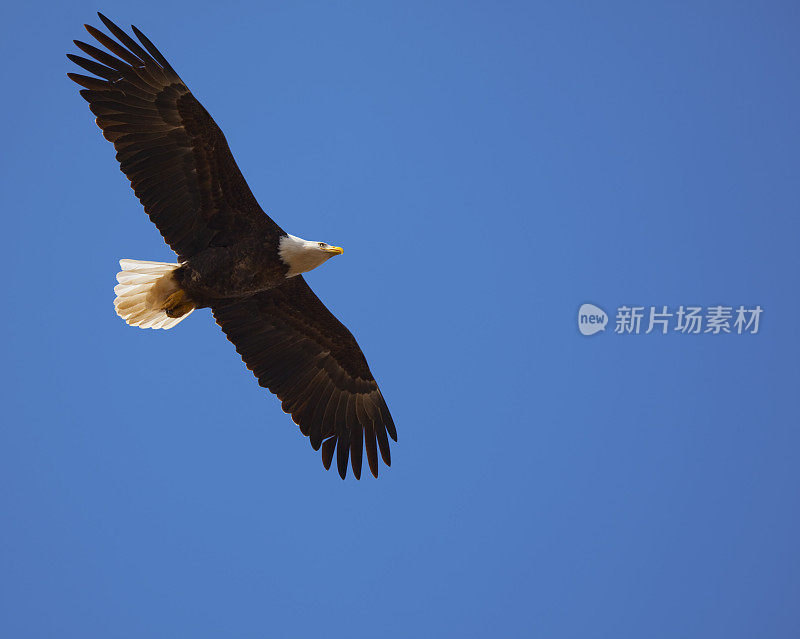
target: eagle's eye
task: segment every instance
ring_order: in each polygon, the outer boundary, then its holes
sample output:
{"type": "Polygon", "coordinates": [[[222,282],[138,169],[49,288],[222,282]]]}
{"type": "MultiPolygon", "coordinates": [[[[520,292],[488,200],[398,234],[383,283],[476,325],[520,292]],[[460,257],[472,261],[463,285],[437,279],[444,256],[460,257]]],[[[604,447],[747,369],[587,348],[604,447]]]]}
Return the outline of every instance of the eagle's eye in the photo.
{"type": "Polygon", "coordinates": [[[318,244],[319,248],[325,248],[327,245],[323,242],[319,242],[318,244]]]}

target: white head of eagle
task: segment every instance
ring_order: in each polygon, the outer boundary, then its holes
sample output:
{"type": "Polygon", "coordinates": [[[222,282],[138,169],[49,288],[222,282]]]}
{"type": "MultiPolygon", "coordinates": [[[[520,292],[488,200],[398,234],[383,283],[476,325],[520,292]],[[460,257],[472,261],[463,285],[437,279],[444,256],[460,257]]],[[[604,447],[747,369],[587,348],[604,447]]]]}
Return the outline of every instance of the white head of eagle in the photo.
{"type": "Polygon", "coordinates": [[[332,246],[323,242],[310,241],[288,234],[279,240],[279,257],[289,268],[286,277],[291,277],[314,269],[335,255],[341,255],[344,250],[340,247],[332,246]]]}

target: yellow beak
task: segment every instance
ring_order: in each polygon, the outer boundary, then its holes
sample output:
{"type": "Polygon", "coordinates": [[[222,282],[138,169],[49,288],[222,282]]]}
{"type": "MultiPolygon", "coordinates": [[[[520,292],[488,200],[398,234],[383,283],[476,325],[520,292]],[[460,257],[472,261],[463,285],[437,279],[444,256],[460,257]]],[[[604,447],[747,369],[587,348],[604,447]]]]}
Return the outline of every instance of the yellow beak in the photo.
{"type": "Polygon", "coordinates": [[[339,247],[332,246],[323,250],[334,255],[339,255],[343,254],[343,248],[339,247]]]}

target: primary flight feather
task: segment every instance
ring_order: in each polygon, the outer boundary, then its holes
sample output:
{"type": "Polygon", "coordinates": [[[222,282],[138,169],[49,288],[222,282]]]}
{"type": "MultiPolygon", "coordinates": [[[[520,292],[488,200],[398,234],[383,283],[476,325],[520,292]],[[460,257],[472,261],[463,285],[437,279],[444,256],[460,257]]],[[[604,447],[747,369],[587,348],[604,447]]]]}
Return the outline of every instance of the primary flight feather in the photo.
{"type": "Polygon", "coordinates": [[[97,14],[114,38],[91,26],[85,28],[107,51],[77,40],[75,44],[93,60],[69,53],[68,58],[93,75],[67,74],[84,89],[79,92],[86,99],[105,138],[114,144],[120,167],[153,223],[179,258],[176,264],[121,259],[114,309],[129,325],[169,330],[197,308],[209,307],[220,327],[263,387],[274,393],[316,451],[322,449],[323,465],[329,469],[335,452],[339,474],[344,479],[349,461],[356,478],[360,478],[363,449],[373,476],[378,476],[378,450],[387,467],[390,463],[389,437],[397,441],[396,429],[383,396],[353,335],[316,296],[301,275],[342,252],[341,248],[288,235],[260,207],[239,170],[221,130],[149,39],[133,26],[134,39],[102,14],[97,14]]]}

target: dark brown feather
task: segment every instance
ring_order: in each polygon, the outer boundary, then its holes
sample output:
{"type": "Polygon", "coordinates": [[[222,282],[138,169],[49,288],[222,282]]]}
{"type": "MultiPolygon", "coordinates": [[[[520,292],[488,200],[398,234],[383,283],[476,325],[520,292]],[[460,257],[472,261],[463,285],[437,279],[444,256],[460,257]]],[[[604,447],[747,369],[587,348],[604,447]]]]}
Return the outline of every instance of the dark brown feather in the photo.
{"type": "Polygon", "coordinates": [[[72,54],[67,54],[67,57],[73,62],[89,72],[108,80],[116,80],[120,78],[120,72],[112,68],[107,67],[94,61],[72,54]]]}
{"type": "Polygon", "coordinates": [[[322,457],[324,468],[329,471],[331,464],[335,447],[337,442],[336,437],[332,437],[324,441],[322,448],[322,457]]]}
{"type": "Polygon", "coordinates": [[[341,478],[345,480],[346,476],[349,458],[349,439],[345,436],[338,436],[337,440],[337,469],[341,478]]]}
{"type": "Polygon", "coordinates": [[[128,66],[123,61],[100,50],[93,46],[78,40],[73,40],[74,44],[85,53],[91,56],[100,63],[108,67],[121,71],[127,70],[128,66]]]}
{"type": "Polygon", "coordinates": [[[350,446],[350,453],[352,470],[356,479],[360,479],[362,462],[363,444],[363,431],[356,414],[356,405],[357,397],[354,395],[349,395],[346,419],[347,421],[347,427],[351,437],[350,446]]]}
{"type": "Polygon", "coordinates": [[[120,42],[142,61],[143,64],[151,63],[154,67],[157,63],[126,33],[119,27],[100,12],[98,12],[98,16],[104,24],[120,42]]]}
{"type": "Polygon", "coordinates": [[[160,65],[163,68],[173,73],[175,72],[164,57],[151,41],[133,25],[130,25],[134,33],[140,41],[160,65]]]}
{"type": "MultiPolygon", "coordinates": [[[[108,86],[107,82],[96,78],[75,73],[67,73],[68,78],[89,90],[95,91],[96,90],[105,90],[108,86]]],[[[85,91],[80,91],[81,95],[85,97],[85,91]]],[[[86,98],[88,102],[90,98],[86,98]]]]}
{"type": "Polygon", "coordinates": [[[337,469],[344,478],[349,460],[355,476],[360,477],[362,454],[365,449],[372,475],[378,474],[378,449],[387,466],[391,461],[387,429],[394,433],[394,426],[384,400],[361,351],[351,333],[327,309],[308,286],[301,275],[289,279],[282,285],[247,298],[211,303],[215,319],[260,383],[276,394],[316,450],[322,446],[324,464],[328,467],[332,459],[334,443],[337,451],[337,469]]]}
{"type": "Polygon", "coordinates": [[[102,14],[98,14],[115,39],[90,26],[86,29],[108,52],[82,41],[75,41],[77,47],[94,59],[68,54],[69,59],[98,78],[75,74],[67,75],[85,89],[80,93],[88,102],[105,137],[115,144],[122,169],[148,214],[168,243],[183,261],[212,245],[219,234],[224,233],[228,242],[256,234],[275,241],[284,233],[260,208],[237,166],[221,130],[149,39],[134,28],[141,45],[102,14]],[[123,155],[133,135],[137,143],[135,155],[123,155]]]}
{"type": "Polygon", "coordinates": [[[114,40],[91,25],[86,24],[84,27],[93,37],[115,55],[122,59],[130,65],[137,66],[144,64],[144,62],[114,40]]]}

